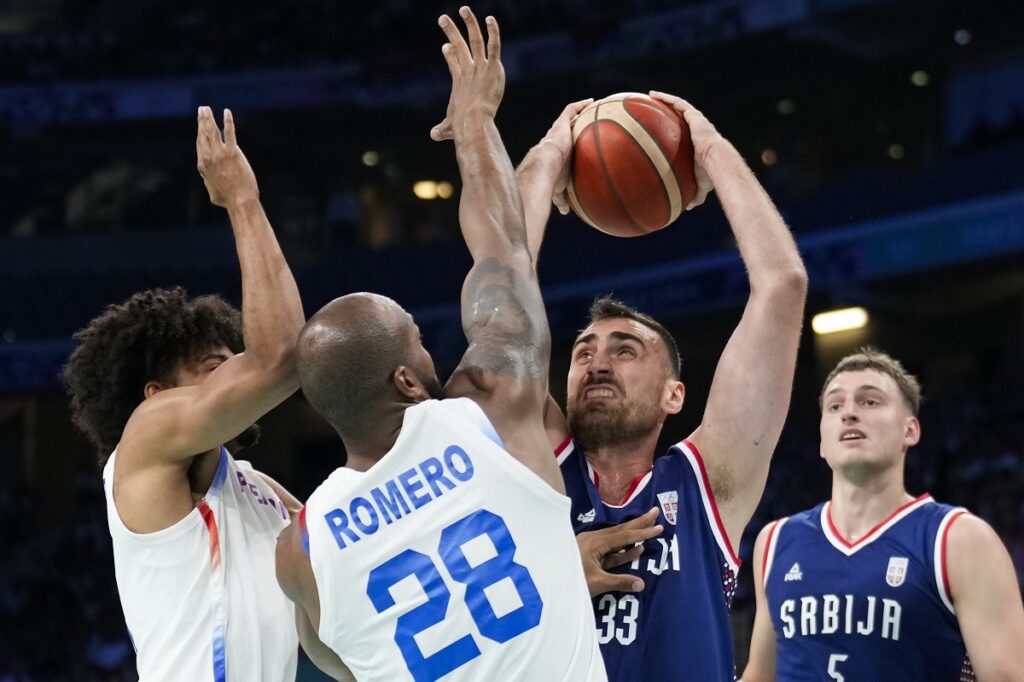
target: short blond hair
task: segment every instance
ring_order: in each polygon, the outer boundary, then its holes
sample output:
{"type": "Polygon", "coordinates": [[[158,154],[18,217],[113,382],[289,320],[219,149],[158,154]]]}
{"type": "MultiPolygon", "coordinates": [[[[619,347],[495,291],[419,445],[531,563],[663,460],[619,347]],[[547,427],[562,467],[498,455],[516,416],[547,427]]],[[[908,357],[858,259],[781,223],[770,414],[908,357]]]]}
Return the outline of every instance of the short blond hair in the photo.
{"type": "Polygon", "coordinates": [[[869,346],[858,349],[855,353],[841,359],[825,380],[819,400],[819,408],[823,409],[825,389],[840,373],[865,370],[873,370],[891,377],[897,385],[904,401],[914,416],[917,416],[923,399],[921,387],[917,377],[906,371],[901,362],[884,352],[869,346]]]}

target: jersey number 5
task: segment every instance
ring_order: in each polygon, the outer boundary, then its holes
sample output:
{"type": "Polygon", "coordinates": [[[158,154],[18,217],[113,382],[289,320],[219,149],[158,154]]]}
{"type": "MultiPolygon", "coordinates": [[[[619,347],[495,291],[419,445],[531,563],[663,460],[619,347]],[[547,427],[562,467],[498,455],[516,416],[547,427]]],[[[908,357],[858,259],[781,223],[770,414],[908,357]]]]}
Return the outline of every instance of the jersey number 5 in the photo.
{"type": "Polygon", "coordinates": [[[849,656],[848,654],[832,654],[829,659],[828,674],[831,680],[834,680],[838,682],[845,682],[845,678],[837,669],[837,664],[847,660],[849,656]]]}
{"type": "MultiPolygon", "coordinates": [[[[438,551],[441,560],[454,580],[466,586],[465,603],[481,635],[498,643],[503,643],[539,625],[543,603],[527,568],[514,561],[516,545],[503,518],[489,511],[478,510],[444,528],[441,535],[438,551]],[[484,590],[506,579],[512,581],[522,606],[498,616],[484,590]],[[462,549],[466,544],[482,536],[488,537],[496,555],[473,566],[462,549]]],[[[468,633],[429,656],[424,656],[414,639],[415,635],[444,620],[451,594],[433,559],[425,554],[412,550],[405,550],[372,570],[369,575],[367,593],[378,613],[383,613],[396,605],[389,588],[412,575],[417,579],[427,597],[427,601],[399,616],[396,624],[395,641],[415,682],[435,681],[481,654],[475,638],[468,633]]]]}

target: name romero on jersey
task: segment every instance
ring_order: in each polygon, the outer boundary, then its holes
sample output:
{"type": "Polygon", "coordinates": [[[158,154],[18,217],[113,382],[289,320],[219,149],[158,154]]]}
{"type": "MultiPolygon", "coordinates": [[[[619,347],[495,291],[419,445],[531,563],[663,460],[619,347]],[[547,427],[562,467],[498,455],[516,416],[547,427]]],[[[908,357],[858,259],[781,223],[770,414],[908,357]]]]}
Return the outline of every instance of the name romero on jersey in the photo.
{"type": "Polygon", "coordinates": [[[340,550],[344,549],[364,537],[375,534],[381,527],[381,521],[388,525],[426,505],[472,479],[474,468],[471,458],[464,449],[456,445],[450,445],[445,450],[441,458],[431,456],[382,484],[371,488],[367,494],[354,497],[348,502],[347,509],[335,508],[323,516],[340,550]]]}

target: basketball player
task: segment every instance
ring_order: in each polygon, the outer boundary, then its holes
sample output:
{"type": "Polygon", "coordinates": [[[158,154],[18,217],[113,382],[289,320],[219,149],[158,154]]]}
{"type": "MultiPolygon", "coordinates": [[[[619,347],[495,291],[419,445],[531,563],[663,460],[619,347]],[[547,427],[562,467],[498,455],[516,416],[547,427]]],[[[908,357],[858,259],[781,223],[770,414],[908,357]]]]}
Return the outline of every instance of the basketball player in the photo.
{"type": "Polygon", "coordinates": [[[527,243],[521,203],[512,167],[493,120],[505,87],[498,28],[493,18],[487,18],[487,44],[472,12],[461,7],[469,44],[448,16],[439,20],[448,41],[442,49],[453,80],[448,112],[463,184],[459,221],[474,262],[462,290],[462,319],[469,347],[443,393],[412,317],[390,299],[370,294],[347,295],[326,305],[304,327],[297,346],[297,363],[304,395],[341,435],[349,458],[310,497],[296,523],[283,533],[278,548],[278,578],[307,621],[300,637],[315,663],[335,677],[365,680],[605,680],[584,578],[560,474],[550,452],[543,425],[550,347],[549,331],[527,243]]]}
{"type": "Polygon", "coordinates": [[[833,471],[832,500],[810,510],[772,522],[758,536],[753,553],[757,610],[745,682],[815,680],[899,680],[907,682],[972,680],[1018,682],[1024,679],[1024,610],[1010,557],[990,525],[962,509],[935,502],[927,493],[914,499],[904,488],[904,465],[908,449],[919,443],[921,428],[917,415],[921,400],[919,382],[891,357],[868,347],[841,360],[826,379],[821,398],[821,454],[833,471]]]}
{"type": "MultiPolygon", "coordinates": [[[[735,549],[763,491],[770,461],[788,409],[808,279],[792,236],[772,203],[735,148],[697,110],[679,98],[652,91],[651,95],[676,109],[687,121],[694,146],[699,186],[693,206],[701,202],[714,184],[749,276],[751,292],[741,320],[720,357],[701,424],[693,434],[656,458],[655,448],[666,417],[682,410],[685,392],[680,377],[680,358],[674,338],[656,320],[608,297],[593,303],[589,324],[574,341],[568,381],[568,423],[552,400],[546,412],[547,428],[572,502],[572,521],[579,536],[588,575],[602,577],[603,583],[590,582],[600,641],[610,680],[733,680],[734,664],[728,612],[739,566],[735,549]],[[619,581],[607,580],[615,555],[604,550],[614,544],[593,545],[609,527],[643,518],[648,513],[663,532],[644,543],[642,553],[618,571],[619,581]]],[[[572,147],[571,120],[588,102],[577,102],[566,109],[542,141],[529,152],[517,173],[533,255],[539,251],[552,196],[562,212],[569,210],[564,193],[572,147]]]]}
{"type": "Polygon", "coordinates": [[[208,106],[198,112],[197,164],[213,203],[228,209],[242,274],[242,315],[217,296],[187,297],[181,288],[143,291],[103,312],[75,336],[81,342],[64,369],[75,423],[99,449],[118,587],[142,680],[239,681],[293,681],[297,662],[297,638],[293,608],[274,580],[275,538],[299,505],[285,490],[245,462],[235,460],[223,444],[253,442],[255,421],[295,391],[294,345],[304,318],[297,288],[261,206],[256,179],[237,142],[231,112],[224,111],[224,140],[208,106]]]}

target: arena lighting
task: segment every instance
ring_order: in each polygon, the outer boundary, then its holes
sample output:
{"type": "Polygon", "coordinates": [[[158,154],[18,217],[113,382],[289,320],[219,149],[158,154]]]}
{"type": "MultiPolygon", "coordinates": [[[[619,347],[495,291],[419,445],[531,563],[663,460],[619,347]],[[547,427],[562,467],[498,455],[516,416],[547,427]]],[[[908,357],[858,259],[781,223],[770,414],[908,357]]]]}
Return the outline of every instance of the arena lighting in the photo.
{"type": "Polygon", "coordinates": [[[930,76],[926,71],[920,70],[915,70],[910,76],[911,83],[918,87],[925,87],[930,81],[930,76]]]}
{"type": "Polygon", "coordinates": [[[863,307],[852,307],[824,312],[815,315],[812,320],[812,329],[817,335],[822,335],[862,328],[869,322],[868,312],[863,307]]]}
{"type": "Polygon", "coordinates": [[[889,157],[895,160],[899,160],[904,158],[906,154],[905,147],[901,144],[896,143],[889,145],[887,152],[889,157]]]}
{"type": "Polygon", "coordinates": [[[971,32],[967,29],[958,29],[954,34],[954,41],[958,44],[962,46],[968,45],[972,41],[972,36],[971,32]]]}
{"type": "Polygon", "coordinates": [[[425,180],[414,182],[413,188],[413,192],[417,198],[424,200],[435,200],[438,196],[438,185],[435,181],[425,180]]]}
{"type": "Polygon", "coordinates": [[[368,150],[362,154],[361,158],[363,165],[368,167],[372,167],[376,166],[379,162],[379,156],[378,152],[372,150],[368,150]]]}
{"type": "Polygon", "coordinates": [[[777,154],[772,148],[767,148],[762,151],[761,156],[762,163],[767,166],[771,166],[775,164],[778,160],[777,154]]]}
{"type": "Polygon", "coordinates": [[[785,115],[790,115],[796,112],[796,104],[792,99],[785,98],[778,101],[776,106],[779,113],[785,115]]]}
{"type": "Polygon", "coordinates": [[[452,184],[446,181],[442,181],[437,184],[437,196],[441,199],[448,199],[452,197],[454,189],[452,184]]]}

